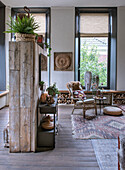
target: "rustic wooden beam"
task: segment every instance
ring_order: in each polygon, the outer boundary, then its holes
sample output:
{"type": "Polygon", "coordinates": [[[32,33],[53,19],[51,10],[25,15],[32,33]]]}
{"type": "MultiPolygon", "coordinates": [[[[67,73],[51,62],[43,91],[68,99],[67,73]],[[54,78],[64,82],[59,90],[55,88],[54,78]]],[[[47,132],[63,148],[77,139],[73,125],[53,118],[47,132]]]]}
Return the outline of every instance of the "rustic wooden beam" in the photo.
{"type": "Polygon", "coordinates": [[[20,44],[15,42],[11,42],[10,44],[9,42],[9,69],[11,70],[15,70],[19,71],[20,69],[20,54],[19,50],[20,50],[19,46],[20,44]]]}
{"type": "Polygon", "coordinates": [[[30,113],[30,108],[20,108],[20,144],[21,152],[30,152],[31,150],[31,142],[30,138],[31,132],[30,128],[31,128],[30,114],[31,112],[30,113]]]}
{"type": "Polygon", "coordinates": [[[20,152],[20,109],[19,111],[20,104],[19,95],[20,97],[19,84],[19,71],[12,71],[11,69],[9,79],[10,79],[10,83],[9,96],[10,100],[9,105],[9,122],[10,130],[9,128],[10,134],[10,152],[20,152]]]}
{"type": "Polygon", "coordinates": [[[37,108],[39,97],[39,53],[41,52],[41,48],[36,44],[33,42],[10,42],[9,46],[10,70],[10,110],[9,108],[10,116],[10,152],[26,152],[35,151],[36,147],[37,139],[37,120],[36,122],[37,114],[37,108]]]}

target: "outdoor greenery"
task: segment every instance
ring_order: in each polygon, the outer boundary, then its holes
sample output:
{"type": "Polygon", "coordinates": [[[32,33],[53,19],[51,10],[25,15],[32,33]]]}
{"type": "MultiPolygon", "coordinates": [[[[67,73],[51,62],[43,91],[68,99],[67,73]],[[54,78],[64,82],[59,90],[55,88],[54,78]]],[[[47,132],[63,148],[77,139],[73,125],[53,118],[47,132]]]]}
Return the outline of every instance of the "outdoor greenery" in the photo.
{"type": "Polygon", "coordinates": [[[37,34],[34,32],[37,28],[38,29],[39,26],[35,21],[33,16],[27,17],[29,16],[25,16],[21,19],[18,15],[16,20],[15,18],[13,21],[12,17],[10,17],[10,21],[9,21],[6,23],[9,27],[8,31],[3,32],[6,33],[15,33],[30,34],[37,34]]]}
{"type": "Polygon", "coordinates": [[[107,66],[105,62],[106,61],[99,62],[99,56],[100,56],[98,52],[97,46],[93,45],[92,45],[90,50],[90,47],[85,41],[82,45],[80,59],[80,83],[81,81],[82,85],[85,85],[84,80],[84,76],[86,71],[91,71],[94,79],[95,75],[99,75],[99,84],[100,86],[102,82],[103,84],[103,86],[107,86],[107,66]]]}

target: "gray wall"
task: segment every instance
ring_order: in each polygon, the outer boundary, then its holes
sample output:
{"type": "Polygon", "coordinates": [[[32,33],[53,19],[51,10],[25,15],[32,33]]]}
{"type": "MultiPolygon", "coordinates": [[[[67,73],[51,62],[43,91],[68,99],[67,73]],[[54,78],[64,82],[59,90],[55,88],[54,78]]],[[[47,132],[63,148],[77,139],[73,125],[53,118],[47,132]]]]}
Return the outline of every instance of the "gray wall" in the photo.
{"type": "Polygon", "coordinates": [[[74,20],[75,16],[75,11],[74,7],[52,7],[51,10],[51,44],[52,48],[51,67],[51,84],[54,82],[56,82],[59,89],[60,90],[65,90],[66,88],[66,84],[69,80],[70,81],[74,80],[74,71],[54,71],[54,52],[72,52],[73,54],[73,61],[74,59],[74,30],[75,24],[74,20]]]}
{"type": "MultiPolygon", "coordinates": [[[[11,41],[11,33],[7,34],[9,33],[5,33],[5,48],[6,46],[5,50],[6,64],[6,87],[8,91],[9,89],[9,41],[11,41]]],[[[9,16],[11,16],[11,8],[7,6],[6,5],[5,12],[5,22],[6,24],[8,20],[9,21],[10,20],[9,16]]],[[[5,24],[5,30],[8,30],[8,26],[9,25],[5,24]]]]}
{"type": "Polygon", "coordinates": [[[117,31],[118,29],[117,36],[117,89],[120,90],[125,90],[125,7],[118,7],[117,20],[118,25],[117,26],[117,31]]]}
{"type": "MultiPolygon", "coordinates": [[[[57,82],[57,85],[60,90],[66,90],[66,84],[69,80],[70,81],[74,80],[74,72],[72,71],[68,72],[64,71],[54,71],[54,58],[53,53],[56,52],[68,52],[70,51],[74,53],[74,36],[75,18],[74,20],[75,14],[75,8],[73,7],[52,7],[51,12],[51,33],[52,49],[51,68],[51,83],[56,82],[57,82]]],[[[117,20],[117,83],[116,81],[117,86],[117,90],[125,90],[125,24],[124,20],[125,16],[125,7],[118,7],[117,20]]]]}

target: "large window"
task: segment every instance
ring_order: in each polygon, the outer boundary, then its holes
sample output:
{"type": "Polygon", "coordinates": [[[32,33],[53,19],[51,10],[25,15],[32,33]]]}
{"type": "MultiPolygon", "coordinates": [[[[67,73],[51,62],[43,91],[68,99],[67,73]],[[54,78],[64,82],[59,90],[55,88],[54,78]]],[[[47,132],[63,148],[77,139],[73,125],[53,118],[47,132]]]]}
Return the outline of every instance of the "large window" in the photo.
{"type": "Polygon", "coordinates": [[[117,44],[112,41],[112,38],[115,38],[115,42],[116,42],[116,37],[112,37],[112,33],[113,27],[112,29],[113,24],[112,11],[108,9],[98,8],[94,9],[90,8],[91,9],[85,8],[76,8],[76,46],[75,53],[76,57],[75,62],[75,79],[80,81],[85,86],[84,77],[86,71],[91,71],[94,78],[95,75],[99,75],[99,82],[100,86],[103,83],[104,88],[111,88],[111,84],[114,84],[115,82],[110,81],[112,75],[111,70],[117,67],[115,65],[111,67],[112,53],[112,49],[114,54],[113,59],[114,60],[116,60],[116,45],[117,44]],[[115,49],[112,48],[115,47],[115,49]]]}

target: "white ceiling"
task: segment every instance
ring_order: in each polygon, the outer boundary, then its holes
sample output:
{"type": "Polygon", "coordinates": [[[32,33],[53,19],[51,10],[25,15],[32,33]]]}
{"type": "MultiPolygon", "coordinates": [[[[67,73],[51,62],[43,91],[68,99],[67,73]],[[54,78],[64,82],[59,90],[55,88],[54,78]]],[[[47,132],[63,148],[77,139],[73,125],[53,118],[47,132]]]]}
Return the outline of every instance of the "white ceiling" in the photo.
{"type": "Polygon", "coordinates": [[[125,0],[1,0],[5,5],[13,7],[21,7],[25,6],[32,7],[44,7],[61,6],[66,6],[83,7],[110,7],[125,6],[125,0]]]}

